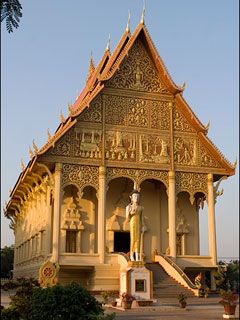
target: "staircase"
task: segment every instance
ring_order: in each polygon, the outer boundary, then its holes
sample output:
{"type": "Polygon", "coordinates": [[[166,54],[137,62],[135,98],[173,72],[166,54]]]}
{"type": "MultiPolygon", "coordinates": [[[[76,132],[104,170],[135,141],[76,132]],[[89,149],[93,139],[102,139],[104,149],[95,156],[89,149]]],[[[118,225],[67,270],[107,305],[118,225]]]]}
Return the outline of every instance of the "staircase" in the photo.
{"type": "Polygon", "coordinates": [[[148,263],[144,266],[151,271],[152,271],[153,277],[153,294],[154,298],[177,298],[177,297],[180,293],[184,293],[187,297],[193,297],[194,293],[189,289],[185,287],[168,275],[158,262],[156,263],[148,263]]]}

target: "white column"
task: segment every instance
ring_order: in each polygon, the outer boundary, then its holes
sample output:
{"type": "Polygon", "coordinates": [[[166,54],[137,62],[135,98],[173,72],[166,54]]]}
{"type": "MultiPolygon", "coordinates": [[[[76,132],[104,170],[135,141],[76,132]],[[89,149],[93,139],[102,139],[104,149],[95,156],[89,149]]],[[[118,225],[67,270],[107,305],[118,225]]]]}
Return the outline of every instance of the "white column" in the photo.
{"type": "Polygon", "coordinates": [[[99,169],[99,181],[98,202],[98,251],[100,262],[100,263],[104,263],[105,261],[105,235],[106,231],[105,224],[105,220],[106,200],[106,169],[104,166],[100,166],[99,169]]]}
{"type": "Polygon", "coordinates": [[[176,258],[176,211],[175,209],[176,205],[175,188],[175,174],[172,170],[169,173],[169,181],[168,200],[168,204],[169,224],[169,239],[170,255],[174,258],[176,258]]]}
{"type": "Polygon", "coordinates": [[[55,168],[55,182],[54,187],[55,185],[54,192],[54,205],[53,226],[53,234],[52,255],[52,259],[51,257],[52,262],[58,262],[59,256],[59,248],[60,244],[59,237],[60,224],[61,204],[61,178],[62,164],[60,163],[56,163],[55,168]]]}
{"type": "Polygon", "coordinates": [[[215,216],[215,202],[213,184],[213,176],[212,174],[208,174],[208,224],[209,244],[209,253],[212,259],[213,264],[216,265],[217,261],[217,257],[216,240],[216,235],[215,216]]]}

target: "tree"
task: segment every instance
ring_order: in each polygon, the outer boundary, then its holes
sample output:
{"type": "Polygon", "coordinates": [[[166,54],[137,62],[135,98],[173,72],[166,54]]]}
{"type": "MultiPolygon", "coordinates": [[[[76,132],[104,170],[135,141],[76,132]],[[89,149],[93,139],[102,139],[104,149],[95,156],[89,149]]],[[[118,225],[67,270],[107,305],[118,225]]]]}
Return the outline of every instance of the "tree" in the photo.
{"type": "Polygon", "coordinates": [[[22,16],[22,11],[21,13],[22,7],[19,1],[17,0],[1,0],[1,22],[3,22],[5,18],[6,20],[6,26],[7,30],[9,33],[13,32],[13,28],[18,28],[20,20],[20,19],[22,16]]]}
{"type": "Polygon", "coordinates": [[[11,270],[13,270],[14,251],[14,247],[13,245],[11,246],[5,246],[5,247],[1,249],[1,278],[9,278],[11,274],[11,270]]]}

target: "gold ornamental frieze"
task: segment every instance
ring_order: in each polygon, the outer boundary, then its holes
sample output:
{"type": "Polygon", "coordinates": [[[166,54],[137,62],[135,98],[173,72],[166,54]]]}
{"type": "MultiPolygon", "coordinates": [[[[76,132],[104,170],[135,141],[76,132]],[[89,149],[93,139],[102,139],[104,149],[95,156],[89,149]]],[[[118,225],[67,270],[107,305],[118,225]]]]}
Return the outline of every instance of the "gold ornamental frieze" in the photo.
{"type": "Polygon", "coordinates": [[[55,143],[54,147],[50,149],[48,153],[49,155],[64,156],[71,156],[71,134],[72,130],[71,130],[64,134],[64,135],[60,140],[55,143]]]}
{"type": "Polygon", "coordinates": [[[111,79],[107,82],[106,86],[114,88],[122,88],[134,90],[139,91],[154,92],[161,93],[169,93],[166,87],[163,83],[159,76],[158,72],[152,60],[148,54],[141,41],[137,40],[129,51],[127,56],[124,59],[120,67],[111,79]]]}
{"type": "Polygon", "coordinates": [[[175,191],[177,196],[182,191],[188,192],[190,196],[190,200],[191,204],[193,204],[195,199],[194,195],[198,192],[204,193],[207,197],[208,192],[207,185],[207,174],[199,173],[180,172],[176,172],[176,180],[175,185],[176,191],[175,191]]]}
{"type": "Polygon", "coordinates": [[[168,171],[150,170],[139,169],[119,168],[112,167],[108,168],[107,169],[107,173],[106,178],[108,183],[115,178],[124,177],[128,178],[134,182],[134,186],[139,189],[141,184],[144,180],[150,179],[154,179],[162,182],[166,187],[168,190],[168,171]]]}
{"type": "Polygon", "coordinates": [[[98,173],[98,167],[96,166],[79,165],[73,164],[63,164],[62,173],[62,188],[63,188],[67,185],[72,184],[76,185],[81,191],[85,186],[92,186],[97,190],[98,190],[99,182],[98,183],[99,178],[98,173]]]}
{"type": "Polygon", "coordinates": [[[154,129],[165,130],[169,130],[170,122],[170,114],[169,112],[168,101],[164,100],[153,100],[134,97],[127,97],[111,95],[105,95],[106,111],[105,117],[106,121],[106,124],[123,126],[126,127],[134,127],[154,129]]]}
{"type": "Polygon", "coordinates": [[[81,113],[78,118],[80,120],[78,121],[97,123],[101,123],[102,121],[102,102],[100,94],[98,97],[91,102],[90,106],[81,113]]]}

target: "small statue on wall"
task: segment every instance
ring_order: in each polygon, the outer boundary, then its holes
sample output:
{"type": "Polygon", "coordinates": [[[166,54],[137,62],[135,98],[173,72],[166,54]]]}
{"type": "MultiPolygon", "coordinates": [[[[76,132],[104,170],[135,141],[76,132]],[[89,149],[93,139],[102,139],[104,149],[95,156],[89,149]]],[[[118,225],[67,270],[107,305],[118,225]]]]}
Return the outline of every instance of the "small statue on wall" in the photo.
{"type": "Polygon", "coordinates": [[[141,261],[142,259],[141,254],[143,251],[143,234],[145,230],[144,228],[143,221],[143,207],[139,205],[140,198],[140,194],[137,190],[133,190],[130,196],[130,200],[131,202],[126,208],[126,217],[130,222],[130,260],[133,261],[141,261]],[[134,255],[135,253],[135,257],[134,259],[134,255]]]}

